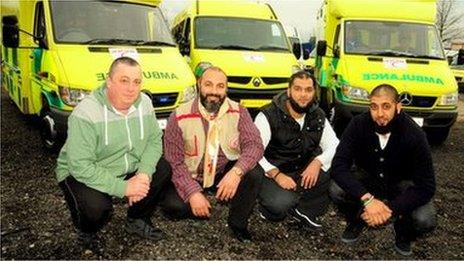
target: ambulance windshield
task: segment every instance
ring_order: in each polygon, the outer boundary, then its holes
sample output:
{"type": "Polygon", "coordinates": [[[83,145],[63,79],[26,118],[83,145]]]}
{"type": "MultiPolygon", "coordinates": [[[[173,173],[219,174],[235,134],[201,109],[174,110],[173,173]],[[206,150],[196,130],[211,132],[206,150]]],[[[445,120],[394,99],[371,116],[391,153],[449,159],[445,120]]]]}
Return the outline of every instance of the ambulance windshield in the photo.
{"type": "Polygon", "coordinates": [[[431,59],[444,59],[444,55],[440,39],[434,26],[428,24],[382,21],[345,21],[344,48],[345,53],[352,54],[373,55],[399,57],[407,57],[431,59]]]}
{"type": "Polygon", "coordinates": [[[162,45],[175,46],[175,45],[160,9],[154,6],[150,6],[130,3],[116,2],[90,1],[50,1],[51,9],[54,39],[58,43],[96,44],[141,45],[162,45]]]}
{"type": "Polygon", "coordinates": [[[223,17],[200,17],[195,20],[195,44],[197,48],[214,49],[244,50],[257,51],[282,52],[290,52],[283,28],[280,24],[274,21],[251,19],[223,17]]]}

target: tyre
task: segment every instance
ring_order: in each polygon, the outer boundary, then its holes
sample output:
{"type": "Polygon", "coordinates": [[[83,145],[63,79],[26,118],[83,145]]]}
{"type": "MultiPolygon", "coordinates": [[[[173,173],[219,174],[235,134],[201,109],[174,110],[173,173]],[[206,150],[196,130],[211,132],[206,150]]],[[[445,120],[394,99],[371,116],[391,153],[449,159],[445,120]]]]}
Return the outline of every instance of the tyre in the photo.
{"type": "Polygon", "coordinates": [[[449,135],[450,129],[450,127],[446,127],[444,128],[437,128],[425,129],[426,134],[429,142],[431,145],[440,145],[444,143],[449,135]]]}
{"type": "Polygon", "coordinates": [[[41,114],[40,119],[40,124],[39,126],[42,143],[45,150],[51,152],[57,152],[61,147],[58,132],[56,131],[54,119],[51,117],[48,109],[44,108],[44,109],[41,114]]]}

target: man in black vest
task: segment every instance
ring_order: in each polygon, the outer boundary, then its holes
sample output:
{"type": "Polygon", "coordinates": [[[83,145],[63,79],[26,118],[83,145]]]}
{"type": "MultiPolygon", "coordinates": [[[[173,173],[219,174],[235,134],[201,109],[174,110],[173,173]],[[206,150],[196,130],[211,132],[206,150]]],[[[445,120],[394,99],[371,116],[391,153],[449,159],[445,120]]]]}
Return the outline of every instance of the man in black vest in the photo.
{"type": "Polygon", "coordinates": [[[435,211],[431,201],[435,191],[435,180],[431,154],[424,132],[409,116],[402,112],[396,89],[389,85],[383,84],[378,86],[372,91],[370,99],[370,111],[353,118],[343,134],[332,164],[331,176],[335,182],[330,188],[330,194],[339,209],[345,216],[347,220],[347,226],[341,237],[342,241],[349,244],[356,242],[365,226],[377,226],[386,224],[390,221],[394,222],[396,251],[402,255],[412,255],[411,242],[418,236],[426,232],[433,230],[436,225],[435,211]]]}
{"type": "Polygon", "coordinates": [[[299,221],[305,226],[313,228],[322,227],[318,217],[326,212],[329,201],[328,191],[330,178],[327,172],[330,166],[338,141],[333,130],[325,117],[324,112],[320,109],[316,100],[317,83],[314,77],[306,72],[301,71],[292,75],[289,81],[289,89],[275,96],[272,102],[268,105],[256,116],[255,123],[259,130],[265,149],[264,156],[259,163],[265,172],[265,177],[259,196],[261,217],[271,221],[281,221],[288,215],[299,221]]]}

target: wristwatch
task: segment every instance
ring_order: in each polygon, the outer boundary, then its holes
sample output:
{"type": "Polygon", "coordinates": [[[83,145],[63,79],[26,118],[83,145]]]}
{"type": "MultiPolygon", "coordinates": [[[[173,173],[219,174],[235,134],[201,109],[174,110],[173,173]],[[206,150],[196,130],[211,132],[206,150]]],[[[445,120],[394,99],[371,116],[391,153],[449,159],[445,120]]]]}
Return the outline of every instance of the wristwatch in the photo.
{"type": "Polygon", "coordinates": [[[239,177],[241,178],[242,177],[244,173],[243,172],[240,168],[236,167],[233,167],[232,169],[235,174],[239,177]]]}

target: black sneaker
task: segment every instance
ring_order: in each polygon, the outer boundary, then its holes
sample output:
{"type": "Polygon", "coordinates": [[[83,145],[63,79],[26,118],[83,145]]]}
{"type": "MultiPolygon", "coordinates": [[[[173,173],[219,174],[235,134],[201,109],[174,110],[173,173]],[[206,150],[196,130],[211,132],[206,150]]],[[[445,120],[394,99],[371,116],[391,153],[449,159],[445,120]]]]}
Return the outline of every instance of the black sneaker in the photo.
{"type": "Polygon", "coordinates": [[[243,243],[251,243],[252,241],[252,237],[250,233],[246,227],[244,228],[240,228],[230,224],[229,222],[229,227],[232,232],[233,236],[238,240],[243,243]]]}
{"type": "Polygon", "coordinates": [[[408,256],[412,255],[411,244],[411,242],[406,240],[398,239],[399,238],[395,239],[395,243],[394,247],[397,253],[398,253],[403,256],[408,256]]]}
{"type": "Polygon", "coordinates": [[[296,208],[291,208],[287,213],[288,215],[298,222],[299,222],[303,225],[310,228],[322,228],[322,224],[321,223],[317,217],[310,217],[306,215],[301,212],[296,208]]]}
{"type": "Polygon", "coordinates": [[[125,231],[131,234],[135,234],[143,238],[149,239],[151,240],[158,241],[165,238],[166,237],[165,233],[161,230],[157,228],[154,227],[151,223],[146,221],[142,219],[137,219],[127,218],[126,222],[125,231]]]}
{"type": "Polygon", "coordinates": [[[76,231],[78,240],[80,244],[83,248],[85,250],[89,250],[95,254],[100,254],[103,250],[103,248],[99,238],[98,237],[96,233],[91,233],[83,232],[79,230],[76,231]]]}
{"type": "Polygon", "coordinates": [[[360,234],[361,234],[364,227],[364,224],[361,222],[349,222],[347,226],[342,234],[341,239],[341,241],[347,244],[352,244],[359,240],[360,234]]]}

